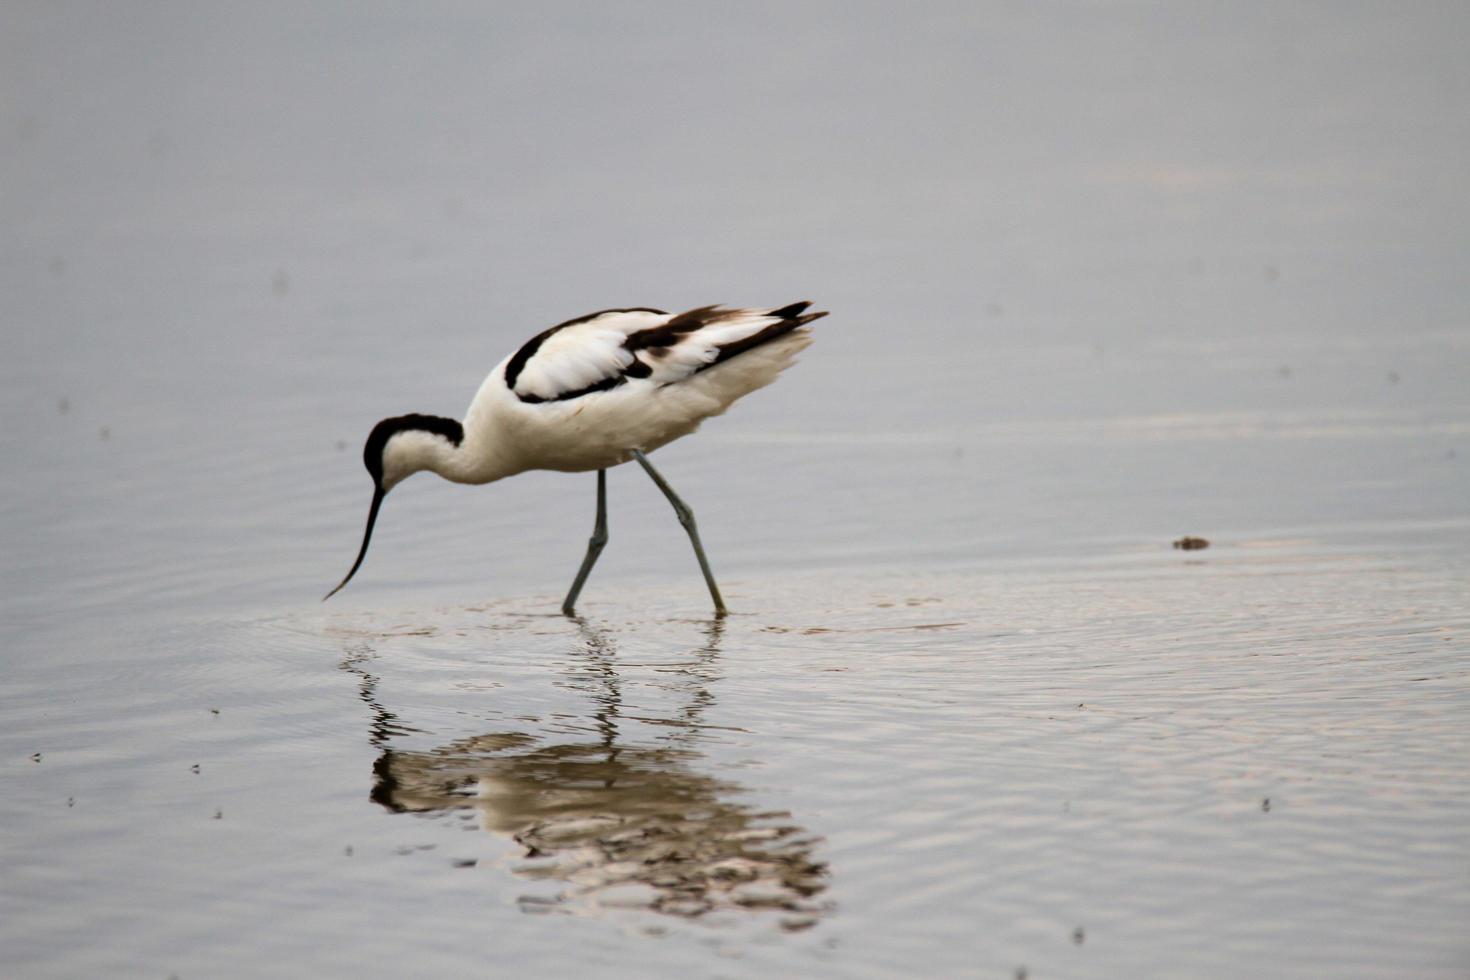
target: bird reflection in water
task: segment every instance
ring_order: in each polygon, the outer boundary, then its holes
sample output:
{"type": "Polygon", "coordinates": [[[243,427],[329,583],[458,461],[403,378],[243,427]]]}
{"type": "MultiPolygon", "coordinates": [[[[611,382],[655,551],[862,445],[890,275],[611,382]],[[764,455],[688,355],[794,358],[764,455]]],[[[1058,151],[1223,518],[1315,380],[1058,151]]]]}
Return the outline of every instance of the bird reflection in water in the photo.
{"type": "Polygon", "coordinates": [[[660,745],[624,744],[620,738],[623,682],[610,639],[579,620],[581,643],[566,682],[592,699],[595,735],[585,740],[552,744],[523,732],[495,732],[461,739],[425,752],[393,749],[394,739],[414,732],[377,700],[378,678],[363,670],[363,657],[349,657],[342,666],[362,678],[360,696],[375,714],[371,740],[381,753],[374,766],[373,800],[393,812],[440,814],[456,810],[476,813],[482,829],[513,839],[526,850],[511,870],[527,879],[566,883],[554,899],[522,899],[526,911],[552,911],[576,906],[639,908],[689,918],[736,910],[773,912],[784,929],[810,928],[830,906],[822,899],[828,870],[813,856],[818,843],[783,812],[764,811],[739,801],[741,786],[696,771],[702,755],[691,747],[708,727],[701,719],[711,704],[723,623],[711,622],[706,641],[680,669],[665,675],[674,679],[684,705],[672,718],[637,718],[668,729],[660,745]]]}

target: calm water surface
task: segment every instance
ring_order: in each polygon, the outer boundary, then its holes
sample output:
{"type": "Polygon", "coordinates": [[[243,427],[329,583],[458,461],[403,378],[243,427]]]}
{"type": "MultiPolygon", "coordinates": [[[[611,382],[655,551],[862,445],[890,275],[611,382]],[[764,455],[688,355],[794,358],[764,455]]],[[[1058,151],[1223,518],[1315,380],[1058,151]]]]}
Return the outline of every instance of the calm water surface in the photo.
{"type": "Polygon", "coordinates": [[[1470,960],[1470,317],[1466,15],[1458,7],[1010,6],[673,8],[255,7],[232,10],[10,4],[0,15],[0,444],[0,943],[8,975],[28,977],[398,976],[1463,977],[1470,960]],[[611,473],[611,541],[574,621],[554,614],[592,528],[593,477],[535,473],[486,489],[412,480],[386,503],[372,556],[343,595],[317,603],[353,558],[370,491],[358,448],[376,418],[412,410],[458,415],[488,367],[546,324],[607,305],[789,302],[810,296],[832,312],[800,366],[658,460],[692,505],[734,615],[714,622],[680,527],[640,472],[611,473]],[[1206,551],[1171,550],[1183,533],[1210,538],[1206,551]]]}

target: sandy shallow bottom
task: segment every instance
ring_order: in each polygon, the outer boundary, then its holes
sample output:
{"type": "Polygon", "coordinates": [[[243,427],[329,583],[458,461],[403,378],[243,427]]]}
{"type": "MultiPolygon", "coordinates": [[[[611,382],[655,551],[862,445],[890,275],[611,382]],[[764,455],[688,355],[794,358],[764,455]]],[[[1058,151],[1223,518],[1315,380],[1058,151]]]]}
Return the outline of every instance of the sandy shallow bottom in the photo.
{"type": "Polygon", "coordinates": [[[1428,533],[1407,549],[1262,540],[1105,563],[912,576],[791,576],[729,584],[733,616],[719,623],[698,618],[697,592],[630,591],[589,604],[581,622],[550,615],[555,597],[529,597],[477,606],[357,610],[154,629],[113,639],[105,677],[55,662],[14,665],[5,680],[2,927],[10,967],[25,976],[398,975],[750,975],[761,969],[835,976],[903,976],[920,963],[945,976],[1459,976],[1464,966],[1470,843],[1470,635],[1464,558],[1428,533]]]}

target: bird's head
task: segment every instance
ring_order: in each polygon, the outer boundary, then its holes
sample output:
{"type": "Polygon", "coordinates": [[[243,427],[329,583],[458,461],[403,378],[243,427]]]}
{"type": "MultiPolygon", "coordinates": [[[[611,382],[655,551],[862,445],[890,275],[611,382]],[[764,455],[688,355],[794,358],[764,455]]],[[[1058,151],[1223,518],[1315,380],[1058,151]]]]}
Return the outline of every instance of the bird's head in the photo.
{"type": "Polygon", "coordinates": [[[448,446],[457,447],[463,440],[463,427],[457,420],[428,415],[411,414],[385,419],[376,424],[365,443],[363,457],[365,467],[373,481],[374,490],[361,547],[355,562],[343,580],[323,598],[323,602],[345,586],[361,565],[365,557],[381,504],[388,491],[413,473],[432,467],[434,459],[448,446]]]}

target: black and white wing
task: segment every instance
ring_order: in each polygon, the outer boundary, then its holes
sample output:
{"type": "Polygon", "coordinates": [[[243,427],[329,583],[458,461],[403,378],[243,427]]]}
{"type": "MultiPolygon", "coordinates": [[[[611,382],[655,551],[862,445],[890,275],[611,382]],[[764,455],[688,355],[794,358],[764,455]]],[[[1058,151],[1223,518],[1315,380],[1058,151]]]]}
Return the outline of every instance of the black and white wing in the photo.
{"type": "Polygon", "coordinates": [[[826,314],[805,312],[811,303],[803,302],[771,310],[733,309],[709,306],[674,315],[649,308],[605,310],[562,323],[529,340],[506,364],[504,382],[520,401],[532,404],[573,399],[610,390],[637,379],[660,385],[672,384],[783,335],[826,314]]]}

